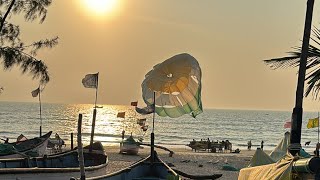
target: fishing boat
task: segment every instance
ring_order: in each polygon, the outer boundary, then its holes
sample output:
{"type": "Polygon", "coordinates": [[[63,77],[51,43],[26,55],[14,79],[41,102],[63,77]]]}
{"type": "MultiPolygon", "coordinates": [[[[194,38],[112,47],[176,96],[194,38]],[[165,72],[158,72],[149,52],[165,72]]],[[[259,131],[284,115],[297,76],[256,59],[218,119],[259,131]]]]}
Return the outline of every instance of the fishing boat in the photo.
{"type": "MultiPolygon", "coordinates": [[[[4,159],[0,159],[0,179],[11,180],[36,180],[41,179],[52,180],[61,180],[65,179],[68,180],[72,177],[79,177],[80,167],[79,169],[78,152],[76,147],[75,149],[57,154],[51,155],[46,155],[43,157],[21,158],[4,159]]],[[[84,162],[87,177],[100,176],[105,174],[108,161],[107,155],[106,155],[102,145],[100,142],[96,142],[92,145],[92,149],[90,152],[90,146],[85,147],[83,148],[84,162]]]]}
{"type": "MultiPolygon", "coordinates": [[[[140,146],[140,145],[143,140],[147,130],[148,130],[148,125],[146,125],[146,118],[138,118],[137,117],[136,126],[134,122],[132,125],[132,129],[137,127],[140,132],[140,136],[138,139],[138,141],[135,140],[131,131],[131,135],[128,138],[124,139],[124,135],[125,131],[123,129],[122,134],[122,140],[120,143],[120,153],[122,154],[133,155],[137,155],[139,151],[139,149],[144,148],[140,146]]],[[[124,119],[125,113],[126,112],[121,112],[119,113],[118,113],[117,117],[123,117],[124,119]]],[[[137,116],[136,114],[135,116],[137,116]]]]}
{"type": "Polygon", "coordinates": [[[178,180],[180,179],[179,175],[164,162],[158,157],[156,151],[154,151],[154,156],[152,156],[152,154],[146,158],[136,162],[130,166],[119,171],[109,174],[102,176],[95,177],[89,178],[85,178],[88,180],[112,180],[127,179],[125,180],[134,179],[141,179],[145,178],[150,180],[157,179],[167,179],[178,180]]]}
{"type": "Polygon", "coordinates": [[[137,155],[139,151],[140,147],[141,149],[139,142],[135,141],[132,135],[131,134],[128,138],[121,142],[120,143],[120,153],[124,154],[133,155],[137,155]]]}
{"type": "Polygon", "coordinates": [[[0,159],[15,158],[21,158],[30,156],[32,157],[43,156],[45,153],[48,142],[48,140],[52,133],[52,131],[51,131],[46,134],[40,137],[38,137],[22,141],[20,141],[12,143],[8,143],[0,144],[0,159]]]}

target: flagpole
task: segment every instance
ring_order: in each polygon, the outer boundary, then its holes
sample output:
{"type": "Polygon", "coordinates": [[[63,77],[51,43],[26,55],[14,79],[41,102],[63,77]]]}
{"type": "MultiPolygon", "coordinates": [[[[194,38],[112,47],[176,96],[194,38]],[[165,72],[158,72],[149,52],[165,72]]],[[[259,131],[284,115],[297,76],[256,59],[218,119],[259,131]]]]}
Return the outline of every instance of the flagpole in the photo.
{"type": "Polygon", "coordinates": [[[96,86],[96,90],[95,103],[94,103],[95,105],[93,110],[93,114],[92,127],[91,132],[90,145],[89,152],[92,152],[92,148],[94,136],[95,124],[96,118],[96,114],[97,110],[96,109],[98,90],[98,80],[99,72],[97,73],[96,86]]]}
{"type": "Polygon", "coordinates": [[[41,100],[41,94],[40,85],[39,88],[39,103],[40,117],[40,138],[42,135],[42,115],[41,100]]]}

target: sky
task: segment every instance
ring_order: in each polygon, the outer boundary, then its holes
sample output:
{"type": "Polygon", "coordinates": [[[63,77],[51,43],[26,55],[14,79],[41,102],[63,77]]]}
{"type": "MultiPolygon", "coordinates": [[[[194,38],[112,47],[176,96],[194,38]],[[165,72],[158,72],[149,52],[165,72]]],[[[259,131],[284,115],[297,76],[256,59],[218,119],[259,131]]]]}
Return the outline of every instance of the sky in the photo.
{"type": "MultiPolygon", "coordinates": [[[[300,46],[303,34],[306,6],[306,1],[296,0],[270,0],[266,1],[248,0],[231,0],[227,1],[205,0],[116,0],[114,4],[109,3],[107,13],[100,12],[99,6],[93,9],[83,0],[55,0],[49,8],[47,18],[42,25],[37,22],[27,23],[20,16],[13,16],[8,20],[20,25],[23,40],[30,43],[37,40],[59,36],[59,44],[55,48],[40,51],[36,58],[43,60],[48,66],[51,79],[41,95],[43,103],[94,103],[95,89],[84,88],[81,81],[86,74],[99,72],[98,104],[106,104],[129,105],[131,101],[139,100],[139,105],[143,106],[141,84],[146,73],[155,65],[175,55],[182,53],[188,53],[197,59],[202,70],[202,100],[204,108],[231,109],[251,109],[284,110],[291,111],[294,107],[298,68],[271,70],[262,60],[285,56],[293,47],[300,46]]],[[[9,71],[0,70],[0,84],[6,89],[0,96],[0,101],[37,102],[39,99],[31,97],[31,91],[38,87],[38,80],[32,80],[31,76],[22,74],[16,66],[9,71]]],[[[307,97],[304,101],[304,111],[317,111],[320,107],[319,102],[307,97]]],[[[320,27],[318,10],[320,6],[316,3],[314,9],[313,26],[320,27]]]]}

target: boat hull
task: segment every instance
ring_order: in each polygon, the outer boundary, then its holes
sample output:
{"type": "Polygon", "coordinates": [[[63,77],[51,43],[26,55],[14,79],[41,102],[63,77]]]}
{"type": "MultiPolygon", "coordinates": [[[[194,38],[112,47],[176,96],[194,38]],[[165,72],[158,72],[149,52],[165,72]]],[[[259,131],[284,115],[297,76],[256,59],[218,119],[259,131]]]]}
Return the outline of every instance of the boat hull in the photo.
{"type": "MultiPolygon", "coordinates": [[[[71,177],[75,177],[80,178],[80,168],[64,168],[63,170],[59,170],[55,168],[46,169],[40,168],[27,168],[23,169],[20,169],[13,174],[0,174],[0,179],[3,180],[18,180],[16,179],[23,180],[70,180],[71,177]]],[[[85,171],[86,177],[92,177],[101,176],[106,174],[107,166],[107,164],[92,168],[85,167],[85,171]]]]}
{"type": "Polygon", "coordinates": [[[33,154],[37,156],[44,156],[46,151],[46,148],[48,144],[48,140],[52,132],[51,131],[44,135],[39,138],[35,138],[16,143],[12,143],[8,144],[11,145],[18,149],[15,153],[1,154],[0,152],[0,159],[18,158],[22,158],[27,157],[31,154],[33,154]]]}
{"type": "MultiPolygon", "coordinates": [[[[80,177],[80,171],[78,157],[78,153],[77,149],[72,150],[56,154],[42,157],[28,158],[4,159],[0,159],[0,179],[11,180],[17,180],[15,179],[24,180],[42,179],[49,180],[61,180],[65,179],[68,180],[72,177],[80,177]]],[[[91,152],[89,145],[83,149],[84,161],[86,176],[89,177],[100,176],[106,174],[106,168],[108,163],[108,159],[102,146],[100,142],[98,142],[93,144],[91,152]]]]}
{"type": "Polygon", "coordinates": [[[135,163],[127,168],[121,170],[113,173],[98,177],[86,178],[88,180],[116,180],[123,179],[127,180],[134,179],[147,179],[151,180],[156,179],[154,180],[165,179],[172,179],[179,180],[180,178],[178,174],[173,170],[157,156],[156,152],[155,155],[153,162],[151,159],[151,156],[150,156],[135,163]]]}
{"type": "Polygon", "coordinates": [[[137,155],[139,151],[140,147],[138,144],[129,143],[121,142],[120,145],[120,153],[124,154],[133,155],[137,155]]]}

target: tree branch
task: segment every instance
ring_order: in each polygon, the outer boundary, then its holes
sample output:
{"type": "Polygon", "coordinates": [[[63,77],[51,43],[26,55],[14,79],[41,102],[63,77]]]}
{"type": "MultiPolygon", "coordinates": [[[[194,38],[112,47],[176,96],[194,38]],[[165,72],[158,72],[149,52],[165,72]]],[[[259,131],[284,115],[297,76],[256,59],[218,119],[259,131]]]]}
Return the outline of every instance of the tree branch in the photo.
{"type": "Polygon", "coordinates": [[[13,5],[14,5],[16,0],[12,0],[12,1],[7,11],[1,21],[0,28],[0,34],[2,30],[6,19],[10,12],[13,7],[13,5]]]}

